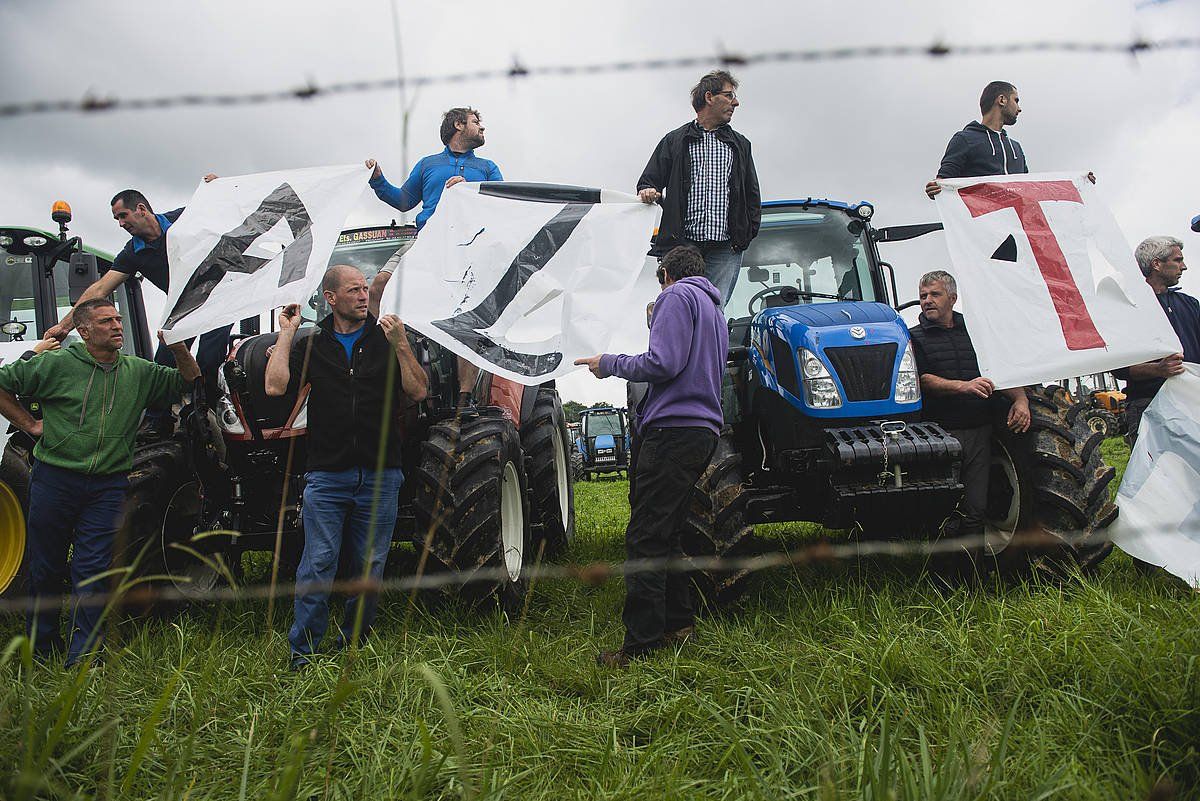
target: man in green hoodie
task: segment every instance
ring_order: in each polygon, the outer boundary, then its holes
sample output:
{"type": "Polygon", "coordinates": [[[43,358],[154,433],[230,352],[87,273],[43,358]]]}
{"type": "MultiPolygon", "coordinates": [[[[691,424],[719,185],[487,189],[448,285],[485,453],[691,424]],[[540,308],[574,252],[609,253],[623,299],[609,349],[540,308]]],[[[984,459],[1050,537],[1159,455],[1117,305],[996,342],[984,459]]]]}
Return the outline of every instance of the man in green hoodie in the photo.
{"type": "Polygon", "coordinates": [[[66,665],[74,665],[99,644],[103,606],[87,603],[85,596],[102,592],[104,583],[87,581],[110,568],[114,538],[120,522],[138,422],[146,407],[169,407],[201,373],[185,344],[170,345],[179,367],[174,369],[121,353],[123,341],[122,318],[111,299],[84,300],[74,308],[74,321],[82,341],[28,360],[0,366],[0,414],[37,440],[29,492],[27,556],[34,606],[27,618],[27,628],[36,652],[42,659],[63,648],[58,605],[51,600],[41,609],[37,598],[60,595],[69,577],[74,598],[66,665]],[[40,401],[43,419],[35,420],[14,395],[40,401]],[[68,572],[68,549],[73,548],[68,572]]]}

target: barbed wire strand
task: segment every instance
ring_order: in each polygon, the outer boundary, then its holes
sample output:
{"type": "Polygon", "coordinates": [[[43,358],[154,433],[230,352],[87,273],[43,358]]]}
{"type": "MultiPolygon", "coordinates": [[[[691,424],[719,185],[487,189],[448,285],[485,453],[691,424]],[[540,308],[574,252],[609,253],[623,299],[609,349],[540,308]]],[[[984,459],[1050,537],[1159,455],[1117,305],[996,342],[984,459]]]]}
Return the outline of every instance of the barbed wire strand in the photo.
{"type": "MultiPolygon", "coordinates": [[[[988,546],[988,535],[969,535],[960,537],[925,540],[856,540],[840,544],[824,540],[797,549],[772,551],[744,557],[691,556],[588,563],[540,563],[522,568],[521,578],[532,583],[544,580],[569,580],[587,586],[597,586],[610,579],[652,572],[687,573],[706,571],[728,574],[755,573],[775,568],[871,558],[982,554],[988,546]]],[[[506,567],[482,567],[469,573],[442,571],[377,580],[364,577],[337,580],[333,582],[248,584],[197,590],[165,585],[173,577],[157,576],[164,584],[142,584],[104,593],[47,595],[0,599],[0,612],[31,611],[35,603],[42,607],[70,602],[88,606],[103,606],[115,601],[134,606],[156,602],[233,602],[277,598],[315,591],[346,594],[370,593],[387,594],[442,589],[469,584],[499,583],[512,580],[506,567]]],[[[1045,531],[1031,530],[1013,535],[1007,549],[1028,549],[1051,559],[1066,548],[1064,537],[1045,531]]],[[[1108,537],[1093,534],[1081,545],[1090,549],[1113,543],[1108,537]]]]}
{"type": "Polygon", "coordinates": [[[322,97],[451,84],[540,77],[574,77],[618,73],[721,66],[727,68],[786,63],[804,63],[871,59],[927,57],[936,58],[1048,53],[1137,56],[1158,51],[1200,50],[1200,37],[1184,37],[1150,40],[1139,37],[1126,42],[1048,41],[952,45],[939,39],[930,44],[887,44],[834,48],[769,51],[743,54],[727,51],[701,55],[606,62],[529,66],[516,56],[510,67],[433,75],[353,80],[319,84],[310,78],[305,84],[292,88],[243,92],[194,93],[133,98],[87,94],[79,99],[38,99],[0,104],[0,119],[52,113],[84,113],[156,110],[178,107],[222,107],[257,105],[293,101],[307,101],[322,97]]]}

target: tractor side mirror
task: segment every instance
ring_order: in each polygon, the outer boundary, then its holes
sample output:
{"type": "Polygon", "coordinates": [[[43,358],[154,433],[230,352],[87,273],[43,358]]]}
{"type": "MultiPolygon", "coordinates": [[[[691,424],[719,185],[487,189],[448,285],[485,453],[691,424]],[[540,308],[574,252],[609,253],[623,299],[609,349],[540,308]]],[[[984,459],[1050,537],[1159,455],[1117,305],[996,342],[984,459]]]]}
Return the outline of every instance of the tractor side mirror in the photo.
{"type": "Polygon", "coordinates": [[[749,281],[757,283],[767,283],[771,275],[767,269],[759,267],[749,267],[747,276],[749,281]]]}
{"type": "Polygon", "coordinates": [[[73,305],[78,302],[83,293],[97,281],[98,277],[97,259],[94,254],[83,252],[74,252],[70,258],[68,277],[68,292],[70,301],[73,305]]]}

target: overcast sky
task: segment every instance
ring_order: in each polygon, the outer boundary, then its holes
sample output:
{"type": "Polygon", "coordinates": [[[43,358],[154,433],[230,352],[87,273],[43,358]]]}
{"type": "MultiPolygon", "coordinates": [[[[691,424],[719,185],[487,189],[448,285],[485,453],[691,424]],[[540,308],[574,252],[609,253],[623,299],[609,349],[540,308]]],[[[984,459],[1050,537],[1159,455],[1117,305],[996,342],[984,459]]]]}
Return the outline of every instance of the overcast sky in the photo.
{"type": "MultiPolygon", "coordinates": [[[[936,215],[920,188],[933,175],[950,134],[978,116],[977,99],[983,84],[998,78],[1018,85],[1023,113],[1013,130],[1035,171],[1092,170],[1131,245],[1152,234],[1177,235],[1200,260],[1200,238],[1186,230],[1190,217],[1199,213],[1200,53],[1185,51],[1129,57],[1061,54],[861,60],[761,65],[734,70],[742,85],[733,126],[752,139],[764,200],[812,196],[875,202],[877,225],[929,221],[936,215]]],[[[411,76],[508,67],[516,56],[530,66],[733,52],[752,52],[894,43],[927,44],[939,37],[951,45],[1047,40],[1123,41],[1200,35],[1200,4],[1187,0],[1109,0],[1105,2],[737,2],[498,2],[414,3],[398,0],[405,67],[411,76]]],[[[208,1],[115,6],[107,3],[4,0],[0,13],[5,42],[0,51],[0,102],[40,99],[250,91],[394,75],[397,64],[390,0],[349,3],[208,1]]],[[[205,171],[228,175],[377,158],[394,182],[403,177],[398,93],[375,93],[248,107],[47,115],[0,119],[0,221],[45,226],[52,200],[66,198],[75,208],[74,230],[90,244],[115,252],[125,240],[106,203],[119,188],[138,186],[159,209],[183,205],[205,171]]],[[[687,92],[703,69],[630,72],[590,77],[501,79],[423,88],[411,101],[410,160],[442,148],[436,133],[442,110],[459,104],[481,108],[489,142],[479,153],[498,162],[507,179],[582,184],[630,191],[661,134],[692,117],[687,92]]],[[[889,252],[904,288],[929,269],[948,266],[939,234],[889,252]]],[[[623,386],[576,374],[560,382],[565,398],[624,400],[623,386]]],[[[367,192],[348,225],[384,223],[398,215],[367,192]]],[[[637,299],[616,349],[636,349],[645,336],[637,299]]],[[[1200,278],[1195,270],[1184,277],[1184,289],[1200,295],[1200,278]]]]}

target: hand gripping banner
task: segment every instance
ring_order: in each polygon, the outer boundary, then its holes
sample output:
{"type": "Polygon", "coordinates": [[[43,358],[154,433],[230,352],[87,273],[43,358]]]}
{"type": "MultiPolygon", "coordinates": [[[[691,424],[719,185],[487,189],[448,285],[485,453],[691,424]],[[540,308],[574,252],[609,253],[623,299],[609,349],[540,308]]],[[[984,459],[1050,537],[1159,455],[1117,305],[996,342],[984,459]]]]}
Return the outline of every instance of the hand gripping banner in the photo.
{"type": "Polygon", "coordinates": [[[526,385],[534,385],[573,371],[572,360],[605,350],[642,266],[661,210],[624,193],[536,184],[461,183],[445,191],[434,214],[400,264],[383,297],[380,313],[396,313],[405,323],[484,370],[526,385]]]}
{"type": "Polygon", "coordinates": [[[978,356],[981,373],[1002,389],[1106,371],[1180,352],[1180,343],[1140,271],[1114,219],[1083,174],[1033,174],[938,180],[944,190],[936,197],[963,312],[978,356]]]}
{"type": "Polygon", "coordinates": [[[359,164],[283,171],[225,178],[200,184],[177,222],[167,232],[167,249],[170,267],[170,287],[162,326],[167,343],[181,341],[279,306],[305,302],[318,287],[345,220],[367,184],[369,170],[359,164]]]}

